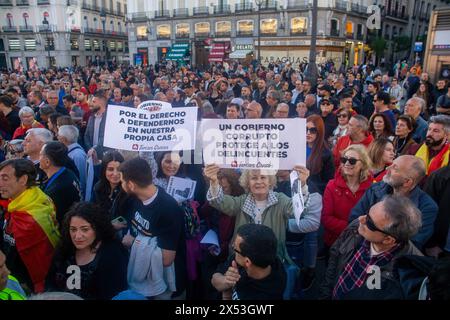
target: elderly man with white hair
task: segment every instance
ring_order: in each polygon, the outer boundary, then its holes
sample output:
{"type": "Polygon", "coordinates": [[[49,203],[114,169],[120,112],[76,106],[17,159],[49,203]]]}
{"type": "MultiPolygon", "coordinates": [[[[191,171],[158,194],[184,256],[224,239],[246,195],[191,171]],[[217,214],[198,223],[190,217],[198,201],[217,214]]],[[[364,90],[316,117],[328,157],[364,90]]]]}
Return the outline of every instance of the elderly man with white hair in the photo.
{"type": "Polygon", "coordinates": [[[58,132],[58,140],[65,145],[68,149],[68,155],[73,161],[78,170],[79,174],[79,178],[82,195],[84,198],[86,187],[86,179],[87,173],[86,171],[87,155],[83,148],[77,143],[79,136],[79,131],[77,127],[72,125],[64,125],[59,127],[58,132]]]}
{"type": "MultiPolygon", "coordinates": [[[[45,173],[40,167],[40,152],[44,144],[48,142],[53,141],[53,134],[48,129],[42,128],[33,128],[28,130],[27,134],[23,143],[24,154],[28,156],[26,157],[33,162],[37,171],[36,181],[40,186],[47,178],[45,173]]],[[[23,110],[24,108],[20,109],[23,110]]]]}
{"type": "Polygon", "coordinates": [[[427,122],[422,118],[420,114],[425,110],[426,104],[425,100],[419,97],[413,97],[407,101],[405,107],[404,114],[411,116],[416,122],[416,129],[414,130],[412,138],[419,144],[425,140],[428,128],[427,122]]]}

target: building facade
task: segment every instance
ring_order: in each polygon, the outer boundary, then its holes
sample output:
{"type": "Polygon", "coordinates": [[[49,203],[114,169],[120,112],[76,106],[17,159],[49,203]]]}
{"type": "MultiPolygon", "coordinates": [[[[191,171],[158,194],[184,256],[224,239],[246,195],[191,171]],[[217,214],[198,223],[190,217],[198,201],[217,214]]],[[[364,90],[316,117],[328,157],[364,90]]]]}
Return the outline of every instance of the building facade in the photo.
{"type": "Polygon", "coordinates": [[[128,41],[125,18],[127,7],[125,0],[0,0],[1,31],[0,36],[0,67],[5,67],[13,69],[28,69],[46,67],[50,65],[59,67],[80,66],[108,61],[122,62],[128,60],[128,41]]]}
{"type": "Polygon", "coordinates": [[[446,79],[450,80],[450,8],[441,7],[432,11],[429,27],[430,32],[426,44],[424,64],[424,69],[429,73],[431,81],[435,82],[440,79],[446,79]]]}
{"type": "MultiPolygon", "coordinates": [[[[246,52],[256,58],[259,51],[262,63],[267,64],[271,61],[289,60],[295,64],[308,59],[311,40],[312,0],[284,0],[278,1],[266,0],[258,1],[215,0],[211,1],[201,0],[174,0],[170,1],[154,0],[128,0],[128,21],[131,25],[129,36],[130,56],[133,64],[145,63],[152,64],[165,58],[175,43],[189,43],[188,58],[193,65],[202,66],[215,60],[214,55],[216,48],[223,48],[232,57],[241,55],[232,53],[238,50],[242,55],[246,52]],[[258,51],[258,34],[260,30],[260,47],[258,51]]],[[[343,63],[350,66],[364,62],[370,49],[366,45],[367,28],[366,23],[368,17],[367,8],[369,1],[318,0],[318,18],[317,61],[325,61],[331,59],[339,66],[343,63]]],[[[217,49],[217,56],[224,54],[217,49]]]]}

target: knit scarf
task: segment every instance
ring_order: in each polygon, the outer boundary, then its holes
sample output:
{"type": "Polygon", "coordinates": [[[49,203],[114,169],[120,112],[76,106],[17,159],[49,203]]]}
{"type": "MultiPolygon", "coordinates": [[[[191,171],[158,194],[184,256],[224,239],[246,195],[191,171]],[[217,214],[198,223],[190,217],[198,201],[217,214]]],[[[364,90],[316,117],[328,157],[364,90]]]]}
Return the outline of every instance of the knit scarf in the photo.
{"type": "Polygon", "coordinates": [[[423,144],[419,149],[415,155],[417,157],[421,158],[425,163],[427,167],[427,175],[431,174],[434,171],[447,165],[448,165],[449,161],[449,146],[448,142],[447,142],[442,149],[435,157],[430,160],[429,157],[429,153],[427,145],[424,142],[423,144]]]}

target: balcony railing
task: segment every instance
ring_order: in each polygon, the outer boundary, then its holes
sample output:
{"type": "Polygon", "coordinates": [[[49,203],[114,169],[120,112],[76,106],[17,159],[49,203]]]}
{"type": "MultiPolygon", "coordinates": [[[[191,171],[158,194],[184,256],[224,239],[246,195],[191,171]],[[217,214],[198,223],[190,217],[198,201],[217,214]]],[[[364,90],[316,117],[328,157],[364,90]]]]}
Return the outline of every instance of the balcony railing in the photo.
{"type": "Polygon", "coordinates": [[[209,37],[210,33],[208,32],[195,32],[195,37],[198,38],[204,38],[209,37]]]}
{"type": "Polygon", "coordinates": [[[278,1],[266,1],[268,2],[263,2],[260,7],[262,11],[263,10],[276,10],[278,7],[278,1]]]}
{"type": "Polygon", "coordinates": [[[17,27],[15,26],[3,26],[2,28],[4,33],[5,32],[15,32],[13,33],[17,32],[17,27]]]}
{"type": "Polygon", "coordinates": [[[236,36],[241,37],[249,36],[253,36],[253,31],[237,31],[236,34],[236,36]]]}
{"type": "Polygon", "coordinates": [[[235,4],[235,12],[249,12],[253,11],[253,3],[247,2],[243,2],[245,3],[241,3],[235,4]]]}
{"type": "Polygon", "coordinates": [[[147,21],[148,19],[147,13],[145,12],[138,12],[136,13],[132,13],[131,17],[133,22],[138,22],[147,21]]]}
{"type": "Polygon", "coordinates": [[[215,35],[217,37],[230,37],[231,35],[231,31],[226,31],[228,32],[216,32],[215,35]]]}
{"type": "Polygon", "coordinates": [[[193,10],[193,14],[196,15],[208,15],[209,13],[209,7],[194,7],[193,10]]]}
{"type": "Polygon", "coordinates": [[[231,5],[222,5],[220,6],[214,6],[214,14],[227,14],[231,13],[230,6],[231,5]]]}
{"type": "Polygon", "coordinates": [[[21,32],[33,32],[33,27],[31,26],[19,26],[20,33],[21,32]]]}
{"type": "Polygon", "coordinates": [[[185,32],[183,33],[176,33],[175,37],[178,39],[188,39],[189,37],[189,33],[185,32]]]}
{"type": "Polygon", "coordinates": [[[307,35],[307,31],[305,30],[291,30],[290,35],[293,36],[305,36],[307,35]]]}
{"type": "Polygon", "coordinates": [[[347,32],[346,34],[346,38],[349,39],[354,39],[354,33],[347,32]]]}
{"type": "Polygon", "coordinates": [[[55,46],[53,45],[46,45],[44,47],[46,52],[47,51],[51,51],[55,50],[55,46]]]}
{"type": "Polygon", "coordinates": [[[364,40],[364,35],[362,34],[357,34],[356,37],[357,40],[364,40]]]}
{"type": "Polygon", "coordinates": [[[187,17],[188,15],[188,9],[186,8],[177,8],[179,9],[174,9],[173,14],[174,17],[187,17]]]}
{"type": "Polygon", "coordinates": [[[85,2],[83,2],[82,5],[82,9],[93,11],[100,12],[101,10],[101,8],[99,6],[95,5],[88,4],[85,2]]]}
{"type": "Polygon", "coordinates": [[[169,10],[157,10],[159,11],[155,11],[155,18],[159,18],[170,17],[170,13],[169,10]]]}
{"type": "Polygon", "coordinates": [[[50,0],[37,0],[37,5],[48,5],[50,4],[50,0]]]}
{"type": "Polygon", "coordinates": [[[12,0],[0,0],[0,6],[11,6],[13,5],[12,0]]]}
{"type": "Polygon", "coordinates": [[[290,9],[305,9],[309,8],[309,1],[307,0],[289,0],[287,8],[290,9]]]}
{"type": "Polygon", "coordinates": [[[342,1],[337,0],[335,5],[336,9],[340,10],[347,11],[347,3],[342,1]]]}
{"type": "Polygon", "coordinates": [[[351,6],[351,11],[356,13],[367,14],[367,7],[365,6],[363,6],[359,4],[352,3],[351,6]]]}
{"type": "Polygon", "coordinates": [[[157,40],[168,40],[170,39],[170,35],[157,35],[157,40]]]}
{"type": "Polygon", "coordinates": [[[29,0],[16,0],[16,5],[19,6],[29,6],[29,0]]]}
{"type": "Polygon", "coordinates": [[[100,29],[92,28],[84,28],[84,33],[102,34],[103,34],[103,29],[99,28],[100,29]]]}
{"type": "Polygon", "coordinates": [[[339,37],[339,31],[337,30],[331,30],[330,32],[330,36],[337,37],[339,37]]]}
{"type": "Polygon", "coordinates": [[[40,32],[47,32],[45,31],[51,32],[53,31],[54,25],[38,25],[37,30],[40,32]]]}

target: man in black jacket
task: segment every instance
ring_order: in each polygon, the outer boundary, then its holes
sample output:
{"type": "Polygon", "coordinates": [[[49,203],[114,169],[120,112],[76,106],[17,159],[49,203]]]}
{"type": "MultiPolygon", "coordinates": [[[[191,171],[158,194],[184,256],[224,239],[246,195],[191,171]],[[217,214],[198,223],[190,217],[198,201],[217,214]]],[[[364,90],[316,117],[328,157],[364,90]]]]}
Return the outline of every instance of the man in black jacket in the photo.
{"type": "Polygon", "coordinates": [[[426,251],[428,255],[436,256],[444,251],[444,254],[450,255],[450,237],[449,233],[450,221],[450,166],[449,165],[433,172],[428,178],[424,190],[427,193],[435,200],[439,207],[438,215],[437,215],[434,226],[434,232],[430,240],[427,242],[425,251],[426,251]]]}
{"type": "Polygon", "coordinates": [[[68,150],[66,146],[60,142],[47,142],[42,148],[40,154],[40,168],[46,173],[48,180],[40,187],[54,202],[56,209],[56,218],[61,227],[65,215],[73,204],[80,201],[81,197],[81,191],[78,179],[75,174],[71,170],[67,168],[70,159],[68,156],[68,150]]]}
{"type": "Polygon", "coordinates": [[[401,299],[405,297],[398,277],[393,271],[394,264],[397,259],[405,255],[422,255],[420,251],[409,241],[419,230],[421,223],[421,213],[408,198],[401,196],[388,196],[383,200],[373,205],[368,213],[360,217],[348,226],[330,249],[330,258],[324,281],[321,288],[320,298],[337,300],[352,299],[372,300],[377,299],[401,299]]]}

